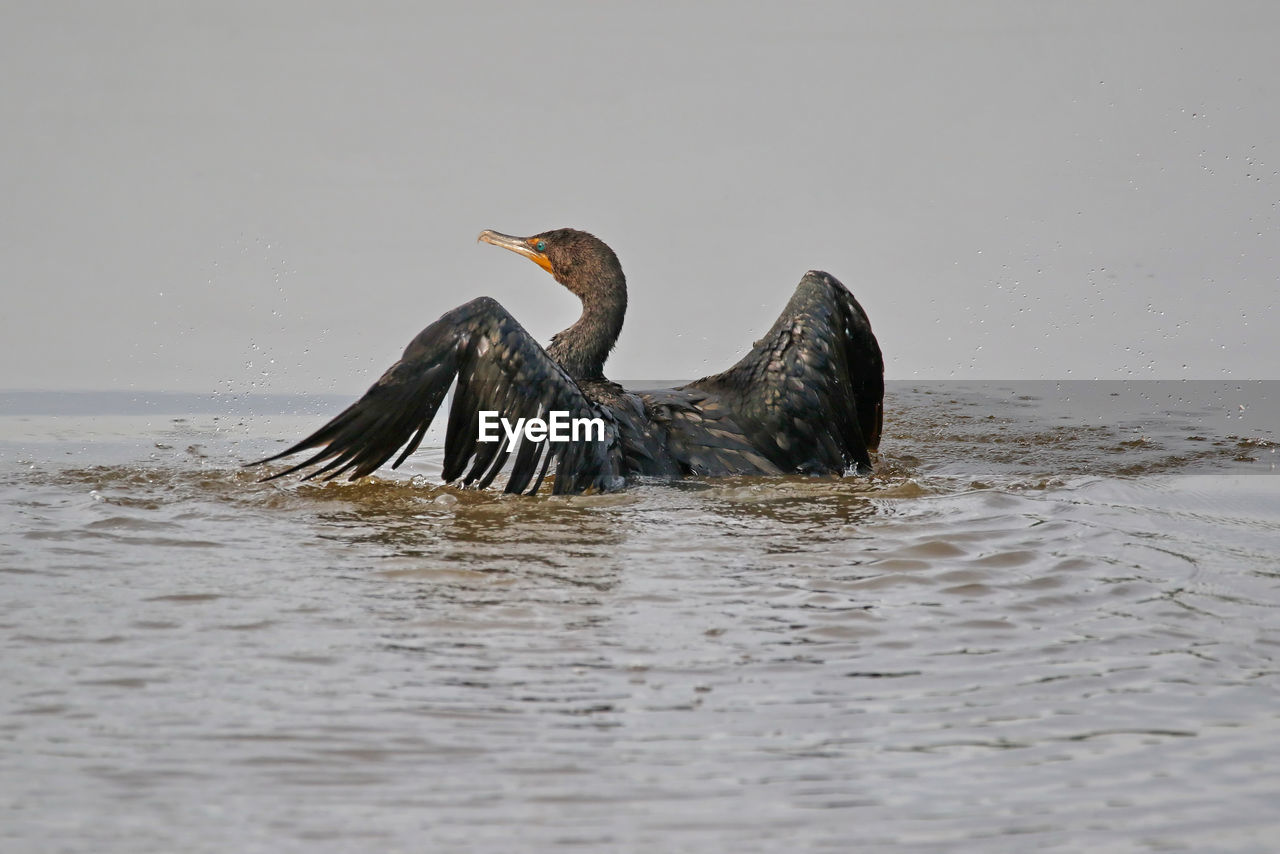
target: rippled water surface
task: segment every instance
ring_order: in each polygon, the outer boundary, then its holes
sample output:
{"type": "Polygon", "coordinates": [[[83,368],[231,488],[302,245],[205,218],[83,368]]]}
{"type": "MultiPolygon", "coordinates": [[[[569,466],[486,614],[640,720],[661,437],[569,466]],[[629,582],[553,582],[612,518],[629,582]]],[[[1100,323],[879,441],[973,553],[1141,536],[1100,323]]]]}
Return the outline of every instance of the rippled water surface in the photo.
{"type": "Polygon", "coordinates": [[[286,416],[254,402],[0,395],[0,850],[5,852],[282,851],[1272,851],[1280,832],[1280,453],[1280,383],[898,383],[891,386],[882,456],[873,478],[702,481],[641,485],[617,496],[523,499],[435,486],[439,449],[419,452],[405,474],[353,484],[260,483],[238,466],[310,431],[340,403],[295,401],[286,416]]]}

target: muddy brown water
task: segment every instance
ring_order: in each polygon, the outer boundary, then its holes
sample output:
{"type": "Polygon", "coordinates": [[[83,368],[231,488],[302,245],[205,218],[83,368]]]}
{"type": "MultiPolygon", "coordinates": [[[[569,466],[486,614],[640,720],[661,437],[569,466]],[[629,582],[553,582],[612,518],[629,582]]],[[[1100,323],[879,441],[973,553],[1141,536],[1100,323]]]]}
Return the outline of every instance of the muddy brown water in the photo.
{"type": "Polygon", "coordinates": [[[728,480],[646,484],[604,497],[514,498],[437,486],[439,443],[418,453],[404,473],[350,484],[261,483],[237,465],[296,439],[336,410],[331,399],[290,402],[147,396],[0,395],[0,844],[2,852],[287,851],[1274,851],[1280,830],[1280,383],[896,383],[891,384],[882,455],[872,478],[728,480]]]}

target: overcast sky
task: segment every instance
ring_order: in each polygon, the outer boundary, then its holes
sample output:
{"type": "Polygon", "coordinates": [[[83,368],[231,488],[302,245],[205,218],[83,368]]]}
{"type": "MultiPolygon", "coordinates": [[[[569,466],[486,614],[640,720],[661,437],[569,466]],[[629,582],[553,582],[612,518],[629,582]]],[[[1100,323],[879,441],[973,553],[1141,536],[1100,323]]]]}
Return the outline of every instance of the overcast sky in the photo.
{"type": "Polygon", "coordinates": [[[1276,307],[1280,284],[1280,5],[1273,3],[608,3],[17,2],[0,6],[0,388],[359,392],[441,312],[483,293],[499,299],[542,341],[577,318],[577,302],[532,263],[474,240],[484,227],[522,235],[567,225],[594,232],[616,249],[628,274],[631,310],[608,372],[617,379],[692,378],[727,367],[768,327],[807,268],[827,269],[852,289],[872,317],[892,378],[1280,378],[1276,307]]]}

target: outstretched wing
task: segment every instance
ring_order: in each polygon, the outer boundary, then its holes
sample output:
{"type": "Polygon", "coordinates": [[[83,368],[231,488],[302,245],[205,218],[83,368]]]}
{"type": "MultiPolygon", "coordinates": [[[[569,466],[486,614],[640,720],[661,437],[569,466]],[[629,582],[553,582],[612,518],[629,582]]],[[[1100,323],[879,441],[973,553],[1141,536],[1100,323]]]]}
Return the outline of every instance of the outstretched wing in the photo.
{"type": "Polygon", "coordinates": [[[878,448],[882,424],[883,358],[866,313],[846,288],[831,275],[812,270],[805,275],[778,320],[749,353],[728,371],[696,381],[687,386],[715,393],[733,413],[735,420],[762,454],[784,471],[843,472],[850,464],[862,471],[871,470],[869,451],[878,448]]]}
{"type": "Polygon", "coordinates": [[[282,452],[252,465],[270,462],[304,451],[319,448],[315,455],[267,479],[273,479],[316,466],[304,479],[320,477],[330,480],[346,474],[351,481],[371,473],[403,448],[393,467],[398,467],[419,445],[456,376],[457,383],[448,420],[443,479],[488,487],[514,451],[507,441],[479,442],[480,410],[496,411],[513,423],[519,418],[545,418],[551,410],[566,411],[570,418],[601,418],[605,426],[603,441],[588,437],[566,442],[519,442],[505,492],[537,491],[553,458],[556,462],[555,494],[614,489],[621,484],[621,456],[616,422],[611,412],[588,399],[577,385],[497,301],[483,296],[447,313],[416,336],[396,363],[369,388],[365,395],[310,436],[282,452]]]}

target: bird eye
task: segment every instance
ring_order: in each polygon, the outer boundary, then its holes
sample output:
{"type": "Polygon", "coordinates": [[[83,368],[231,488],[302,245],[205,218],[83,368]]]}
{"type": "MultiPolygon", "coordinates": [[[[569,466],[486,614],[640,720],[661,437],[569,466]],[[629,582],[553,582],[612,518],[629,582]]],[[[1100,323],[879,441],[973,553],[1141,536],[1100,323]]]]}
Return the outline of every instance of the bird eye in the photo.
{"type": "Polygon", "coordinates": [[[544,252],[546,247],[545,241],[541,240],[538,240],[534,248],[539,252],[544,252]]]}

